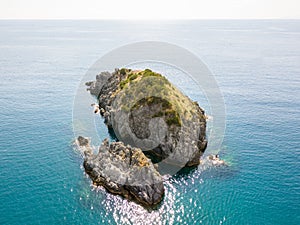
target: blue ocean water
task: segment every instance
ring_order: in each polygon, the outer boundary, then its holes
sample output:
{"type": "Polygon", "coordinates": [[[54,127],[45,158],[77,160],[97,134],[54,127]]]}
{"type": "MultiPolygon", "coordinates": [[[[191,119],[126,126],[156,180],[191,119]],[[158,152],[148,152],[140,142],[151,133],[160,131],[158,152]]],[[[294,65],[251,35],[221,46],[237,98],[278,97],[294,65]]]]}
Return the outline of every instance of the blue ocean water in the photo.
{"type": "MultiPolygon", "coordinates": [[[[300,224],[300,48],[300,20],[277,20],[211,21],[167,21],[163,22],[105,21],[0,21],[0,132],[0,224],[184,224],[300,224]],[[148,212],[139,206],[101,190],[93,190],[81,166],[82,159],[72,146],[73,135],[72,112],[74,97],[81,79],[91,65],[103,55],[112,49],[126,44],[146,40],[163,41],[179,45],[191,51],[207,64],[214,75],[224,96],[226,107],[226,131],[220,155],[229,163],[228,167],[203,169],[199,168],[187,175],[173,178],[166,182],[166,196],[159,210],[148,212]]],[[[189,86],[180,87],[188,92],[189,86]]],[[[197,93],[190,93],[192,97],[197,97],[197,93]]]]}

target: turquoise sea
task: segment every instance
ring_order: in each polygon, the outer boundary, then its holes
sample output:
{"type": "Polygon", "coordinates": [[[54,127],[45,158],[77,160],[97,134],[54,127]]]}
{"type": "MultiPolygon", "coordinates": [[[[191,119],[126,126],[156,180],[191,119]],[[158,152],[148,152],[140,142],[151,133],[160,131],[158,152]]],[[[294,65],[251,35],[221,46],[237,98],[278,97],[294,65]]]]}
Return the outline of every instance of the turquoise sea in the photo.
{"type": "MultiPolygon", "coordinates": [[[[300,224],[300,20],[225,20],[136,22],[132,21],[10,21],[1,20],[0,26],[0,224],[238,224],[262,224],[295,225],[300,224]],[[73,101],[81,79],[93,63],[106,53],[120,46],[139,41],[163,41],[178,45],[196,54],[209,68],[214,75],[223,94],[226,107],[226,130],[223,143],[220,150],[220,155],[230,166],[215,168],[199,168],[188,174],[174,177],[165,182],[166,196],[160,208],[156,211],[148,212],[139,206],[120,197],[109,194],[101,189],[94,191],[82,167],[82,157],[72,148],[73,132],[72,117],[73,101]]],[[[199,100],[188,84],[184,83],[180,88],[195,100],[199,100]]],[[[107,134],[105,130],[101,138],[105,138],[107,134]]]]}

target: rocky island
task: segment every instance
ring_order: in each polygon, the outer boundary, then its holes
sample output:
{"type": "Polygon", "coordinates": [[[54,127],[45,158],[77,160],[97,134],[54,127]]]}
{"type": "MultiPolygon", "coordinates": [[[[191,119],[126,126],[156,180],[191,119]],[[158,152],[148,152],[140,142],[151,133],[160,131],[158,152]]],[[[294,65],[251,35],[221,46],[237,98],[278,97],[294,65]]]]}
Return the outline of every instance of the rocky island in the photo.
{"type": "Polygon", "coordinates": [[[154,207],[160,203],[164,195],[164,189],[162,175],[175,173],[184,167],[189,167],[198,165],[207,145],[206,134],[206,118],[204,112],[197,103],[192,101],[160,74],[149,70],[134,70],[124,68],[116,69],[113,73],[103,72],[96,76],[96,81],[91,81],[86,83],[91,94],[95,96],[98,102],[99,111],[111,135],[115,137],[116,141],[109,144],[108,139],[104,140],[96,154],[91,147],[89,139],[79,136],[76,143],[85,151],[84,166],[86,172],[90,177],[95,185],[100,185],[106,188],[109,192],[120,195],[128,199],[133,200],[146,207],[154,207]]]}

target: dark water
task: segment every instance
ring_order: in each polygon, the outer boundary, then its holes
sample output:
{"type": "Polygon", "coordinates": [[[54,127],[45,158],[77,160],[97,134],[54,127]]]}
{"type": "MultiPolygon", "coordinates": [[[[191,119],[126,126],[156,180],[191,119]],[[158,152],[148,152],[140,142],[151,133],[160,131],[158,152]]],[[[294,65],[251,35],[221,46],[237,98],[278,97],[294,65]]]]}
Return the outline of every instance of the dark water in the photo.
{"type": "MultiPolygon", "coordinates": [[[[127,224],[131,223],[148,224],[300,224],[300,46],[300,21],[198,21],[148,22],[88,21],[0,21],[0,132],[0,224],[127,224]],[[116,47],[133,42],[146,40],[164,41],[179,45],[191,51],[204,61],[213,73],[223,94],[226,105],[227,126],[224,140],[220,153],[230,166],[223,168],[199,168],[188,175],[171,179],[166,182],[166,196],[162,205],[157,211],[148,212],[138,206],[119,197],[108,194],[104,190],[93,191],[81,167],[82,159],[72,147],[73,134],[72,127],[72,105],[76,91],[82,77],[90,66],[105,53],[116,47]]],[[[190,92],[187,85],[182,87],[183,91],[190,92]]],[[[197,97],[197,93],[189,93],[193,97],[197,97]]]]}

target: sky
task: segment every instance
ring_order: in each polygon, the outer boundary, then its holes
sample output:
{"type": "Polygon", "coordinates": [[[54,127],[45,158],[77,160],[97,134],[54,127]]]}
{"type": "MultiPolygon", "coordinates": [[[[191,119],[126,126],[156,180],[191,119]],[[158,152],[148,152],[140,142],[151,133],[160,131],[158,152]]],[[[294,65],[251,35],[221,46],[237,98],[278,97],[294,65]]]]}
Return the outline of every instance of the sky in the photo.
{"type": "Polygon", "coordinates": [[[0,19],[128,19],[132,20],[139,19],[149,20],[176,19],[300,19],[300,0],[146,0],[61,0],[0,0],[0,19]]]}

